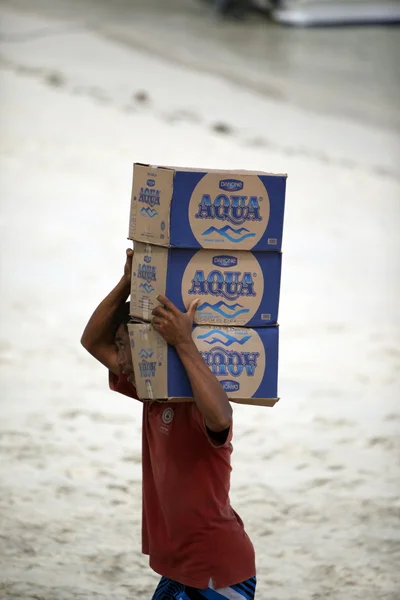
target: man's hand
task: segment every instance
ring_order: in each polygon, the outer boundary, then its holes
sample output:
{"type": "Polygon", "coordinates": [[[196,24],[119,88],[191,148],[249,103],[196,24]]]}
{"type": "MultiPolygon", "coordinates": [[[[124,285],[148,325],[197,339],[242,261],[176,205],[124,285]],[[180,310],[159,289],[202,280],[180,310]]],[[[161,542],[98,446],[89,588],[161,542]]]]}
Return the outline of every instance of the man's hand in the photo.
{"type": "Polygon", "coordinates": [[[166,342],[176,347],[192,342],[192,328],[196,309],[199,299],[196,299],[192,301],[186,313],[181,312],[169,299],[160,294],[157,298],[161,305],[152,310],[153,315],[152,322],[154,329],[159,332],[166,342]]]}
{"type": "Polygon", "coordinates": [[[124,272],[123,279],[124,279],[126,283],[130,285],[131,280],[132,266],[133,254],[134,254],[132,249],[126,249],[126,260],[124,268],[124,272]]]}

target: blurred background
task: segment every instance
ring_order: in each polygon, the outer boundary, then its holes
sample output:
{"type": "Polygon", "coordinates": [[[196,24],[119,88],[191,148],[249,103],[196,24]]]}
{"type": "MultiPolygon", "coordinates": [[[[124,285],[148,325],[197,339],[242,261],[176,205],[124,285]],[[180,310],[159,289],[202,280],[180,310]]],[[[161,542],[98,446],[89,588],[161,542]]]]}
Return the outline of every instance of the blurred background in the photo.
{"type": "Polygon", "coordinates": [[[398,2],[209,2],[197,0],[1,0],[0,5],[0,196],[1,200],[0,471],[0,598],[51,600],[150,599],[158,579],[140,553],[141,489],[141,406],[108,390],[107,372],[80,348],[80,335],[92,311],[121,277],[127,238],[133,161],[199,167],[263,170],[288,173],[280,315],[280,402],[273,408],[235,406],[232,500],[256,546],[259,600],[399,600],[400,312],[399,31],[388,23],[398,20],[398,2]]]}

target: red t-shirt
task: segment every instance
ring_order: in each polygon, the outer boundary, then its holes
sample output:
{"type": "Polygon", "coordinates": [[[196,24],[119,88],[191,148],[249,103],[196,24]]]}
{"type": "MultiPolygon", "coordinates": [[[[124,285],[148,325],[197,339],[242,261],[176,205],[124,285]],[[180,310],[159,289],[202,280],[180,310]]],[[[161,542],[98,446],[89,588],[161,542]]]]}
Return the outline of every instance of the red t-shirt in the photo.
{"type": "MultiPolygon", "coordinates": [[[[244,529],[243,523],[231,506],[229,498],[232,444],[232,426],[226,443],[216,447],[208,436],[203,418],[195,403],[166,403],[145,401],[143,406],[142,453],[143,483],[142,552],[149,555],[151,568],[159,574],[188,586],[203,589],[207,588],[211,578],[215,588],[227,587],[255,576],[255,559],[253,546],[244,529]]],[[[131,397],[136,396],[136,391],[123,374],[118,378],[110,373],[110,388],[131,397]]]]}

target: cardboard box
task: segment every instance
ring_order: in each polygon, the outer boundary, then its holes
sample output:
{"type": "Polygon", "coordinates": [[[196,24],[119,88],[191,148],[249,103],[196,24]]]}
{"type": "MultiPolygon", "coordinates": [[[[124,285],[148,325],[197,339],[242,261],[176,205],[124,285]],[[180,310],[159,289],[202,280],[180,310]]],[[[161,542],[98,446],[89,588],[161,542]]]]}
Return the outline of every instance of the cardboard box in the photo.
{"type": "MultiPolygon", "coordinates": [[[[279,327],[269,327],[256,329],[242,328],[217,328],[200,326],[194,328],[192,337],[205,362],[220,382],[231,400],[239,403],[272,406],[277,402],[278,347],[279,327]]],[[[166,343],[149,323],[133,323],[128,325],[137,392],[140,399],[156,400],[185,401],[193,397],[188,377],[175,349],[166,343]]]]}
{"type": "Polygon", "coordinates": [[[132,269],[130,311],[132,316],[145,320],[151,320],[152,309],[158,305],[157,295],[161,293],[169,298],[180,310],[185,311],[193,299],[200,298],[195,317],[196,324],[260,327],[277,323],[279,300],[281,268],[281,254],[269,252],[254,253],[247,251],[234,251],[224,252],[212,250],[188,250],[162,247],[135,242],[132,269]]]}
{"type": "Polygon", "coordinates": [[[160,167],[138,164],[134,164],[134,170],[129,231],[129,239],[168,247],[222,249],[234,249],[262,251],[281,251],[286,182],[287,176],[247,171],[225,171],[160,167]]]}

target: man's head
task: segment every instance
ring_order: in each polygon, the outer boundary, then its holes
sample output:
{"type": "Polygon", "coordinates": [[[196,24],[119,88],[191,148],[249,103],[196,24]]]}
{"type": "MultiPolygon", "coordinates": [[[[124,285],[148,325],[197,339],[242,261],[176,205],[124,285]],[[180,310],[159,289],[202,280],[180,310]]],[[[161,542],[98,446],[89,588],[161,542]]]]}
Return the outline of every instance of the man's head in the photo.
{"type": "Polygon", "coordinates": [[[129,312],[129,303],[125,303],[116,313],[114,321],[114,341],[117,348],[117,359],[118,365],[121,370],[127,377],[131,384],[135,384],[130,343],[127,325],[130,319],[129,312]]]}

